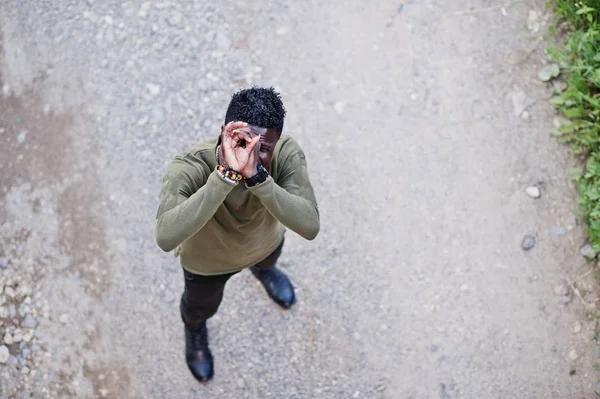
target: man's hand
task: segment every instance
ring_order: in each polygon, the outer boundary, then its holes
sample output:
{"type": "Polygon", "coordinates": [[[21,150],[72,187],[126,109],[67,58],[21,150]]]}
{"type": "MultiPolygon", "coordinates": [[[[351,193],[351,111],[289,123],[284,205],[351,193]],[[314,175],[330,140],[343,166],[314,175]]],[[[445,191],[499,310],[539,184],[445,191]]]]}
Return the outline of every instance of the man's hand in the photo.
{"type": "Polygon", "coordinates": [[[223,160],[228,167],[241,172],[245,178],[244,171],[252,172],[253,169],[256,174],[256,164],[258,157],[258,151],[260,136],[253,137],[252,133],[245,122],[230,122],[222,129],[221,136],[223,160]]]}
{"type": "Polygon", "coordinates": [[[259,163],[260,139],[260,135],[252,138],[250,142],[246,145],[246,149],[250,148],[250,152],[248,157],[248,161],[245,167],[240,170],[243,177],[247,179],[257,174],[258,173],[257,166],[258,161],[259,163]]]}

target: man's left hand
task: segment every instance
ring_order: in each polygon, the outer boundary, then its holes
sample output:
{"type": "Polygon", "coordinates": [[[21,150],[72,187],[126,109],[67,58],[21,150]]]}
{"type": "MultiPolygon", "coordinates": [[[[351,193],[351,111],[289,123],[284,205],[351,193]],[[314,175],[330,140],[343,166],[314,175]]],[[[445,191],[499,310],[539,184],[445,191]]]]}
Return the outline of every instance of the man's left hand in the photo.
{"type": "Polygon", "coordinates": [[[258,161],[259,163],[260,140],[260,136],[257,136],[248,141],[245,148],[235,147],[234,151],[244,151],[248,153],[248,161],[241,171],[243,177],[247,179],[257,174],[258,173],[257,166],[258,161]]]}

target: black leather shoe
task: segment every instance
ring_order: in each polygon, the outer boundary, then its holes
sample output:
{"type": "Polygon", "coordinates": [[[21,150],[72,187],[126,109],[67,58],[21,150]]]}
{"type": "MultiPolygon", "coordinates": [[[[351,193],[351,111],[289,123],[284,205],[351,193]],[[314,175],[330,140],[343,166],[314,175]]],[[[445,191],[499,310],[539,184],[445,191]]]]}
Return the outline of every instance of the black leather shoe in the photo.
{"type": "Polygon", "coordinates": [[[186,361],[189,369],[195,378],[199,381],[204,382],[210,380],[213,376],[214,372],[213,363],[213,358],[208,345],[208,331],[205,324],[203,327],[195,331],[192,331],[185,327],[186,349],[186,361]]]}
{"type": "Polygon", "coordinates": [[[264,286],[268,294],[277,304],[286,309],[289,309],[295,302],[294,288],[289,279],[284,273],[277,268],[273,267],[267,269],[263,269],[253,266],[250,269],[252,273],[264,286]]]}

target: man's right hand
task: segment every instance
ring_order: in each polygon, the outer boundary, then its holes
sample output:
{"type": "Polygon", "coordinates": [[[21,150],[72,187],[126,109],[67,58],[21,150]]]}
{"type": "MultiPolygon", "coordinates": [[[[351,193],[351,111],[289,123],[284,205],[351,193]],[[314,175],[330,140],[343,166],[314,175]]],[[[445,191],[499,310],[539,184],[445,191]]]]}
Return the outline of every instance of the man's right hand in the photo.
{"type": "Polygon", "coordinates": [[[252,137],[251,133],[248,128],[247,130],[248,124],[244,122],[230,122],[222,129],[221,136],[221,145],[223,160],[227,166],[237,171],[241,171],[246,168],[247,163],[251,157],[252,153],[260,138],[260,136],[252,137]],[[244,147],[240,146],[240,140],[245,140],[246,144],[244,147]]]}

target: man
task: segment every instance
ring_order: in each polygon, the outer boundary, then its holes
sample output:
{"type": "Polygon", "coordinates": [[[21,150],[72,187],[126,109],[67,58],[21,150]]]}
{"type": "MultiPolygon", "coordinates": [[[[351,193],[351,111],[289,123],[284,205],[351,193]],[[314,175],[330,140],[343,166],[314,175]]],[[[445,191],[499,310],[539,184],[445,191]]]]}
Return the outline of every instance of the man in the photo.
{"type": "Polygon", "coordinates": [[[185,289],[181,299],[180,309],[185,328],[187,364],[194,377],[200,381],[207,381],[213,377],[213,358],[209,348],[206,321],[215,314],[222,299],[225,284],[230,277],[248,267],[274,301],[287,310],[295,301],[294,289],[288,277],[275,266],[283,245],[285,227],[310,240],[315,239],[320,229],[318,208],[309,178],[304,154],[299,145],[288,135],[281,136],[286,111],[278,93],[272,88],[253,87],[234,94],[228,107],[219,138],[203,143],[175,157],[164,176],[156,225],[156,242],[166,252],[174,250],[184,270],[185,289]]]}

